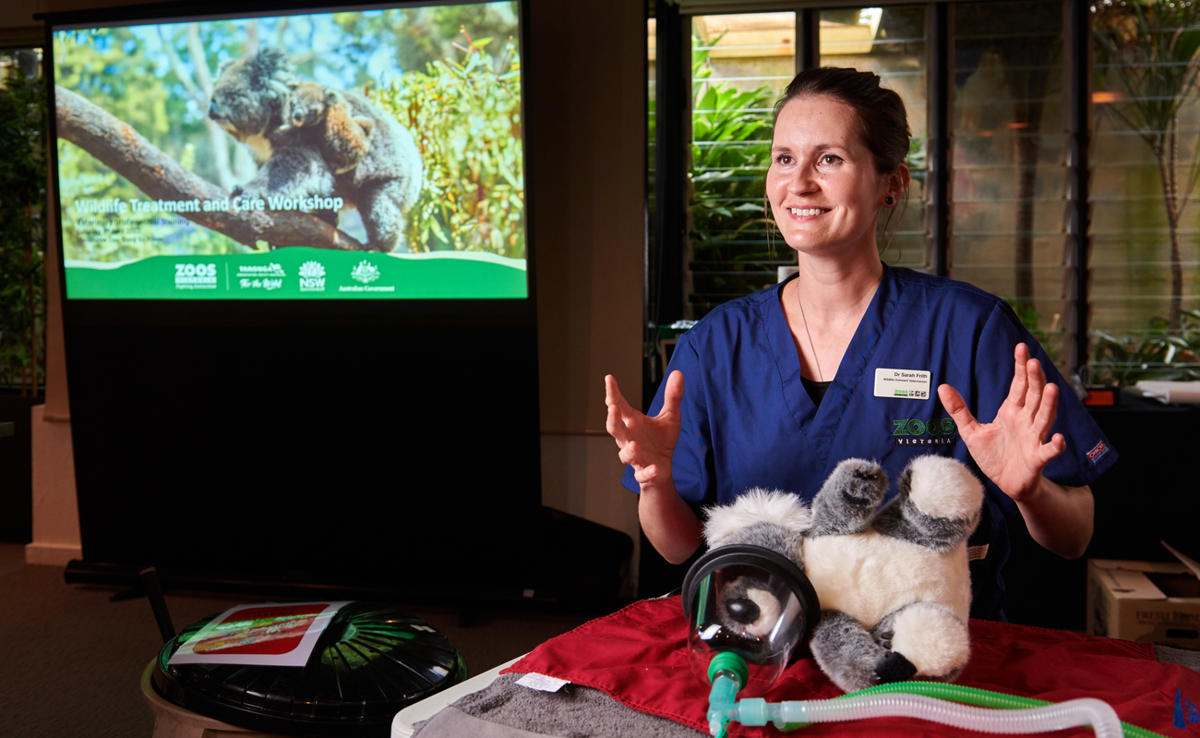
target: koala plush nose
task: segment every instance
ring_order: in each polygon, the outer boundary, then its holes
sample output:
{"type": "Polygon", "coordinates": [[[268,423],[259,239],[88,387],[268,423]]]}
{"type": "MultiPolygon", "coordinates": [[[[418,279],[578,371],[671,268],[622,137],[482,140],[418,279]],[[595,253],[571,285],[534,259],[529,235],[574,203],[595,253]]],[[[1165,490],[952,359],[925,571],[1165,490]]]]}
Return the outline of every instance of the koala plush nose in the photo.
{"type": "Polygon", "coordinates": [[[748,598],[734,598],[725,603],[726,610],[730,618],[736,622],[743,624],[750,624],[755,622],[761,615],[758,605],[752,600],[748,598]]]}

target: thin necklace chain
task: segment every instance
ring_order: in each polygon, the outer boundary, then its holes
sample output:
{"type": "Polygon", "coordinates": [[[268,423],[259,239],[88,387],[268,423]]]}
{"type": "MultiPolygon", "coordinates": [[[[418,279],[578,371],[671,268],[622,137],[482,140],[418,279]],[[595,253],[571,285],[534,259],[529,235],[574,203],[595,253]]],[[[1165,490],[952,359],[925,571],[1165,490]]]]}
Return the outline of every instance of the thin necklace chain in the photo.
{"type": "Polygon", "coordinates": [[[801,299],[799,286],[797,284],[795,292],[796,301],[802,316],[805,331],[816,370],[818,382],[824,382],[822,370],[820,366],[817,354],[801,299]]]}

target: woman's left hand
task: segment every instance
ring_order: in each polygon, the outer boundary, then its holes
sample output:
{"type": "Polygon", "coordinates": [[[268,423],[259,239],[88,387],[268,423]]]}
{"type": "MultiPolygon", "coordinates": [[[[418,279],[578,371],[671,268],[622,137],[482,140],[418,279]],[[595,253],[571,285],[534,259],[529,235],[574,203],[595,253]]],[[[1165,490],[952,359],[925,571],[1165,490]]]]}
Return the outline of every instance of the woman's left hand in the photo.
{"type": "Polygon", "coordinates": [[[973,416],[959,392],[948,384],[939,385],[938,392],[941,402],[956,424],[960,436],[981,471],[1008,496],[1018,501],[1035,492],[1041,479],[1044,466],[1065,449],[1065,438],[1058,432],[1048,442],[1044,440],[1056,418],[1058,386],[1048,382],[1039,362],[1030,358],[1028,348],[1024,343],[1018,343],[1014,349],[1015,368],[1009,392],[992,423],[981,423],[973,416]]]}

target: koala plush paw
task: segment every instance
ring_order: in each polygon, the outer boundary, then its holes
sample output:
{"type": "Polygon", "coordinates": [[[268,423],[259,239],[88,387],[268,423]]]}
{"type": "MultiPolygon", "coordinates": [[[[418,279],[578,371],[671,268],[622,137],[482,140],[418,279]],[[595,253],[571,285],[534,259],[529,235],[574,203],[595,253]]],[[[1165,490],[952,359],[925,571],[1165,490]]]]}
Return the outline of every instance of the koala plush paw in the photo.
{"type": "Polygon", "coordinates": [[[843,499],[849,504],[875,507],[882,499],[888,487],[888,480],[885,472],[879,464],[861,459],[845,459],[838,464],[823,486],[838,490],[843,499]]]}
{"type": "Polygon", "coordinates": [[[814,497],[812,505],[814,520],[819,521],[813,532],[817,534],[851,534],[866,530],[887,490],[889,482],[886,473],[879,464],[867,460],[850,458],[840,462],[814,497]]]}
{"type": "Polygon", "coordinates": [[[983,500],[983,486],[967,467],[953,458],[929,455],[915,457],[902,473],[899,484],[902,493],[907,492],[909,498],[923,514],[933,517],[961,520],[977,520],[983,500]]]}
{"type": "Polygon", "coordinates": [[[878,683],[888,683],[909,680],[917,673],[917,667],[901,653],[891,651],[877,662],[875,668],[875,675],[878,683]]]}
{"type": "Polygon", "coordinates": [[[944,605],[930,602],[918,602],[905,607],[896,616],[893,622],[894,632],[891,645],[897,653],[909,654],[921,679],[951,681],[962,671],[969,659],[970,645],[968,626],[944,605]]]}

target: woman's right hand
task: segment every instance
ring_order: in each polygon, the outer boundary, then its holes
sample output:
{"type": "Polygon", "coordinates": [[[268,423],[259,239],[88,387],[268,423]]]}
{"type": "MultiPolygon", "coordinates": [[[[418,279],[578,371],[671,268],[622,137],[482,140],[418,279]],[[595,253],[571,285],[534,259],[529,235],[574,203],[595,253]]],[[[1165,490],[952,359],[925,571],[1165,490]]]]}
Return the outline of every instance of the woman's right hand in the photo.
{"type": "Polygon", "coordinates": [[[648,540],[667,561],[676,564],[682,563],[697,550],[701,543],[702,527],[700,520],[676,490],[672,474],[672,458],[680,433],[680,406],[684,389],[684,375],[677,369],[669,375],[665,383],[663,407],[655,417],[649,417],[631,407],[620,392],[615,378],[610,374],[605,377],[607,415],[606,430],[618,444],[620,461],[631,466],[640,488],[638,503],[639,520],[648,540]]]}
{"type": "Polygon", "coordinates": [[[607,408],[606,430],[614,439],[619,449],[619,458],[622,463],[632,466],[636,480],[644,491],[649,487],[668,486],[673,489],[672,472],[672,457],[680,432],[680,405],[684,389],[684,375],[677,369],[669,375],[665,383],[663,407],[656,416],[650,417],[634,409],[621,394],[616,379],[611,375],[605,375],[606,404],[607,408]]]}

